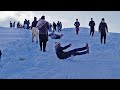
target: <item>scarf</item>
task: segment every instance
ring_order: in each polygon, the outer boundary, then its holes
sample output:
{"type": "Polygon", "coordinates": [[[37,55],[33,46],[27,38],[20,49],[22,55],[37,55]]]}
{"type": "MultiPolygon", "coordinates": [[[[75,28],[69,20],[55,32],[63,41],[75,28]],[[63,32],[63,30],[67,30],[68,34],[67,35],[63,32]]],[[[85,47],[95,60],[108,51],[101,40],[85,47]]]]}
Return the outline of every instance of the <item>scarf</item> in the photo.
{"type": "Polygon", "coordinates": [[[38,21],[37,25],[35,26],[39,29],[45,25],[45,23],[47,23],[47,21],[45,21],[45,20],[40,18],[38,21]]]}

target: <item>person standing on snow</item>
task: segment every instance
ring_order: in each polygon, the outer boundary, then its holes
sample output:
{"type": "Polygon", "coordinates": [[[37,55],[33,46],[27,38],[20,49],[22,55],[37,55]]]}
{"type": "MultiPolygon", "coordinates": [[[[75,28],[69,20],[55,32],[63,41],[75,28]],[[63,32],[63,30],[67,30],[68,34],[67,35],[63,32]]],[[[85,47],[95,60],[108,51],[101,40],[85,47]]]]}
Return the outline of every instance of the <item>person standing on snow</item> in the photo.
{"type": "Polygon", "coordinates": [[[27,20],[25,18],[24,25],[24,29],[27,29],[27,20]]]}
{"type": "Polygon", "coordinates": [[[61,45],[59,42],[55,42],[55,46],[56,54],[59,59],[66,59],[72,56],[73,55],[74,56],[79,55],[83,55],[89,53],[89,47],[87,43],[85,44],[87,45],[81,48],[76,48],[72,50],[66,52],[62,51],[70,47],[72,45],[70,44],[63,47],[61,45]],[[81,51],[83,52],[80,52],[81,51]]]}
{"type": "Polygon", "coordinates": [[[28,30],[30,26],[28,25],[30,25],[30,21],[28,19],[27,24],[27,28],[28,30]]]}
{"type": "Polygon", "coordinates": [[[38,34],[36,26],[38,22],[36,17],[34,17],[34,21],[33,21],[31,26],[32,32],[32,42],[34,42],[34,37],[36,37],[36,43],[38,43],[38,34]]]}
{"type": "Polygon", "coordinates": [[[12,22],[10,20],[10,28],[12,28],[12,22]]]}
{"type": "Polygon", "coordinates": [[[52,24],[50,22],[49,27],[49,32],[52,32],[52,24]]]}
{"type": "Polygon", "coordinates": [[[80,23],[77,18],[76,21],[74,24],[76,28],[76,35],[78,35],[80,23]]]}
{"type": "Polygon", "coordinates": [[[94,36],[92,35],[94,35],[94,30],[95,22],[94,22],[92,17],[90,23],[89,21],[90,31],[90,35],[94,36]]]}
{"type": "Polygon", "coordinates": [[[15,28],[15,21],[13,24],[13,28],[15,28]]]}
{"type": "Polygon", "coordinates": [[[62,23],[60,21],[60,32],[62,29],[62,23]]]}
{"type": "Polygon", "coordinates": [[[58,32],[60,32],[60,22],[58,20],[57,27],[58,32]]]}
{"type": "Polygon", "coordinates": [[[37,27],[39,31],[39,36],[40,48],[41,52],[43,50],[44,53],[46,50],[46,45],[48,40],[48,36],[49,24],[45,19],[45,16],[42,16],[38,21],[36,28],[37,27]]]}
{"type": "Polygon", "coordinates": [[[108,28],[104,18],[102,18],[102,20],[100,24],[99,25],[99,31],[101,34],[101,38],[100,36],[101,42],[101,44],[104,37],[104,44],[106,44],[106,32],[108,32],[108,28]]]}
{"type": "Polygon", "coordinates": [[[56,26],[57,26],[55,22],[53,22],[53,32],[57,31],[56,30],[56,26]]]}

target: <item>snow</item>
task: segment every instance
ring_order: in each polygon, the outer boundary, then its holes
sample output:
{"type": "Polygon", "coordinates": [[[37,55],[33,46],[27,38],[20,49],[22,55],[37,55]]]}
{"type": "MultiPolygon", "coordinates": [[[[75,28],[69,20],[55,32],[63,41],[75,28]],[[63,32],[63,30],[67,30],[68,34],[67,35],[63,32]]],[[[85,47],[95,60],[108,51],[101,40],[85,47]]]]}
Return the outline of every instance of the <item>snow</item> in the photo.
{"type": "Polygon", "coordinates": [[[31,42],[31,30],[22,29],[4,28],[0,28],[0,50],[1,48],[3,54],[0,63],[0,79],[116,79],[120,78],[120,52],[119,54],[120,48],[119,44],[120,42],[120,34],[118,33],[108,33],[107,36],[107,41],[106,45],[100,43],[100,36],[99,32],[95,32],[95,33],[94,37],[89,36],[89,29],[81,26],[80,30],[79,35],[75,35],[75,29],[73,28],[65,28],[58,34],[63,34],[65,35],[61,38],[63,39],[56,40],[49,38],[49,42],[47,43],[47,47],[46,52],[39,51],[39,44],[35,43],[36,42],[31,42]],[[82,47],[85,46],[86,42],[88,42],[90,47],[90,53],[88,54],[79,56],[71,57],[65,60],[62,60],[58,59],[55,53],[54,45],[56,41],[61,43],[64,46],[70,43],[73,45],[69,48],[64,51],[67,51],[76,48],[82,47]]]}

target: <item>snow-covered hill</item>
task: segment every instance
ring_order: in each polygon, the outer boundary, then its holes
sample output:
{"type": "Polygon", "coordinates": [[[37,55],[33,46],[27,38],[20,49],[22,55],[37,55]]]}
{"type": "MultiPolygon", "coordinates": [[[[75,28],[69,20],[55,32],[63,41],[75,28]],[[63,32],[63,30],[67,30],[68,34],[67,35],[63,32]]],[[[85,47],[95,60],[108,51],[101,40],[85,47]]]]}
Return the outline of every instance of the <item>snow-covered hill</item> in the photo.
{"type": "Polygon", "coordinates": [[[120,44],[119,46],[120,40],[120,34],[118,33],[108,33],[107,36],[107,41],[106,45],[100,43],[100,34],[96,31],[94,37],[90,37],[89,34],[89,29],[87,28],[81,27],[80,30],[79,35],[75,35],[75,29],[73,28],[65,28],[61,33],[65,34],[64,35],[62,39],[56,40],[49,38],[49,42],[47,44],[47,50],[48,51],[44,52],[39,51],[39,44],[38,44],[31,42],[31,30],[20,29],[0,28],[0,47],[3,53],[2,58],[0,62],[0,79],[103,79],[120,78],[120,52],[119,54],[120,48],[120,44]],[[70,43],[73,45],[65,51],[70,50],[76,48],[84,46],[86,42],[88,42],[90,47],[90,54],[88,54],[81,56],[72,57],[68,59],[64,60],[59,60],[56,56],[55,52],[54,45],[56,41],[61,42],[62,46],[66,45],[70,43]]]}

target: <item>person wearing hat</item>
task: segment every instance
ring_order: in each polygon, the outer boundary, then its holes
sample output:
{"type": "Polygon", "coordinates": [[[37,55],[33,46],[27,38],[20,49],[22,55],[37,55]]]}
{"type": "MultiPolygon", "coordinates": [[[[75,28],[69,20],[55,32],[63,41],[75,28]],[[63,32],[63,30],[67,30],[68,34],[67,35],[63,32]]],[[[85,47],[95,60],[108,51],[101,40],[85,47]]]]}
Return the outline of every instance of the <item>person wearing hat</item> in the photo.
{"type": "Polygon", "coordinates": [[[31,26],[32,32],[32,42],[34,42],[34,37],[36,37],[36,43],[38,43],[38,34],[36,26],[38,22],[36,17],[34,17],[34,21],[33,21],[31,26]]]}
{"type": "Polygon", "coordinates": [[[106,32],[108,32],[108,28],[104,18],[102,18],[102,20],[100,24],[99,25],[99,31],[101,34],[101,38],[100,36],[101,44],[104,37],[104,44],[106,44],[106,32]]]}
{"type": "Polygon", "coordinates": [[[0,49],[0,51],[0,59],[1,61],[1,57],[2,53],[0,49]]]}
{"type": "Polygon", "coordinates": [[[39,31],[39,35],[40,49],[42,52],[42,49],[44,53],[46,50],[46,45],[48,40],[48,36],[49,24],[45,19],[45,18],[44,14],[38,21],[38,22],[36,26],[39,31]]]}
{"type": "Polygon", "coordinates": [[[76,28],[76,35],[78,35],[78,34],[80,23],[77,18],[76,21],[74,24],[76,28]]]}
{"type": "Polygon", "coordinates": [[[56,54],[59,59],[66,59],[72,56],[81,55],[83,55],[89,53],[89,48],[88,43],[85,44],[87,45],[81,48],[76,48],[72,50],[66,52],[62,50],[64,50],[70,47],[72,45],[70,44],[63,47],[61,45],[59,42],[55,42],[55,46],[56,54]],[[81,51],[82,51],[82,52],[81,53],[81,51]]]}

